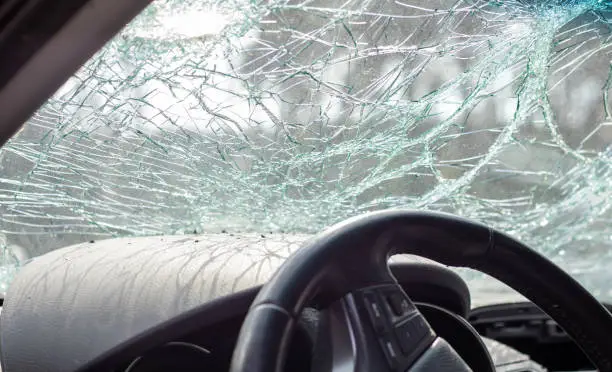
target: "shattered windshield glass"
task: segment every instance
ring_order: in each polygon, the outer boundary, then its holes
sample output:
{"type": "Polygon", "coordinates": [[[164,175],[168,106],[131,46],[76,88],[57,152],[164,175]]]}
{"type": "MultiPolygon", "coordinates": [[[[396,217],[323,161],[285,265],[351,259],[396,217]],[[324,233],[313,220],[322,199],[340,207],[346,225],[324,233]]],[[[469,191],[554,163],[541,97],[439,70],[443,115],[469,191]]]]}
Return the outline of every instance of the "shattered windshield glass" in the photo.
{"type": "Polygon", "coordinates": [[[605,268],[610,264],[612,180],[610,93],[612,70],[610,54],[610,2],[594,0],[434,1],[419,0],[325,1],[209,1],[168,0],[155,2],[74,75],[25,125],[19,134],[0,150],[0,245],[4,247],[4,277],[9,278],[23,259],[77,242],[111,237],[232,231],[247,232],[313,233],[333,223],[367,211],[396,207],[450,212],[489,224],[518,238],[560,264],[602,299],[612,299],[605,268]]]}

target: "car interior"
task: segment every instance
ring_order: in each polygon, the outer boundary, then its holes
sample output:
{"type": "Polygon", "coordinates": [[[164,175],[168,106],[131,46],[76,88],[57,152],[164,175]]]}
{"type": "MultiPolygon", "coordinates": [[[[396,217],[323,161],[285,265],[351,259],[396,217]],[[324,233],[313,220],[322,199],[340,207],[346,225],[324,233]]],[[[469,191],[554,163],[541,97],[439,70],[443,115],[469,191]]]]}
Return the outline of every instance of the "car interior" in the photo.
{"type": "MultiPolygon", "coordinates": [[[[286,231],[265,232],[199,231],[188,226],[189,233],[104,235],[26,258],[14,273],[2,299],[0,318],[0,365],[3,372],[53,371],[114,372],[197,371],[263,372],[268,371],[403,371],[612,371],[612,307],[586,289],[573,275],[539,249],[490,224],[443,211],[387,206],[363,211],[320,228],[313,235],[286,231]],[[483,281],[499,281],[520,295],[517,299],[483,304],[474,300],[475,292],[458,268],[473,270],[483,281]]],[[[41,105],[116,34],[151,3],[146,0],[10,0],[0,4],[0,112],[0,146],[8,144],[41,105]]],[[[7,194],[0,199],[8,205],[11,195],[7,194]]],[[[312,2],[313,11],[320,11],[318,2],[312,2]]],[[[0,222],[0,232],[9,231],[0,222]]]]}

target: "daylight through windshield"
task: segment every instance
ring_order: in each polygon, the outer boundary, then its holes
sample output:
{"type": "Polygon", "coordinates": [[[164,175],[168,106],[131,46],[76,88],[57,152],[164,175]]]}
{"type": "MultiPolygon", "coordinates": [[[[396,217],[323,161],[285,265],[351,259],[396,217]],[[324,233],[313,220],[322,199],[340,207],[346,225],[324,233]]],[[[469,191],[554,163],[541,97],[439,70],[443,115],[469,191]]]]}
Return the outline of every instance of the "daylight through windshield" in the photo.
{"type": "Polygon", "coordinates": [[[610,63],[610,11],[606,1],[304,1],[165,1],[156,1],[94,57],[50,99],[0,151],[0,244],[4,249],[4,286],[22,260],[69,244],[118,236],[187,234],[213,232],[314,233],[335,222],[368,211],[394,207],[446,211],[486,223],[517,237],[561,265],[602,299],[612,299],[605,267],[610,264],[611,170],[610,63]]]}

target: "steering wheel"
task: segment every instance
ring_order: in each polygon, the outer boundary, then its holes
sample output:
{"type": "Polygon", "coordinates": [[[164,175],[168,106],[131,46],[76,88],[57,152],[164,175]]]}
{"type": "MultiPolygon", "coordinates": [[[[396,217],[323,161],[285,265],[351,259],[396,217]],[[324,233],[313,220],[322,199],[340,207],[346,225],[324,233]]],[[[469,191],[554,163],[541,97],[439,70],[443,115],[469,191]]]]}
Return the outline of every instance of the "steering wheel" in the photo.
{"type": "Polygon", "coordinates": [[[388,257],[393,254],[404,253],[419,255],[447,265],[473,268],[499,279],[532,301],[554,319],[573,339],[600,371],[612,371],[612,316],[592,295],[559,267],[518,241],[489,227],[446,214],[399,210],[387,210],[353,218],[332,227],[310,240],[283,264],[254,300],[241,329],[231,364],[231,372],[260,372],[281,371],[294,327],[305,305],[315,297],[323,299],[327,330],[331,336],[328,350],[332,354],[327,369],[334,371],[404,371],[408,370],[465,371],[470,369],[449,344],[437,336],[392,276],[387,265],[388,257]]]}

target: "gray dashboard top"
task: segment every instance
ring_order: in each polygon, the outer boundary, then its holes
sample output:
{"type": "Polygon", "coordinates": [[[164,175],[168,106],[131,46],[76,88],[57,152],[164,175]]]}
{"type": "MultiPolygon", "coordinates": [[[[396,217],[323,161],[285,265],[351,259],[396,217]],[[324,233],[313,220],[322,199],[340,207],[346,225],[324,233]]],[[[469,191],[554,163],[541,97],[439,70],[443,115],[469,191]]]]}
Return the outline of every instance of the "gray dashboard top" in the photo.
{"type": "Polygon", "coordinates": [[[57,250],[34,259],[23,267],[9,289],[0,320],[0,345],[4,372],[73,370],[120,343],[150,328],[208,301],[264,283],[280,265],[309,236],[293,235],[247,235],[211,234],[204,236],[180,236],[113,239],[81,244],[57,250]]]}

